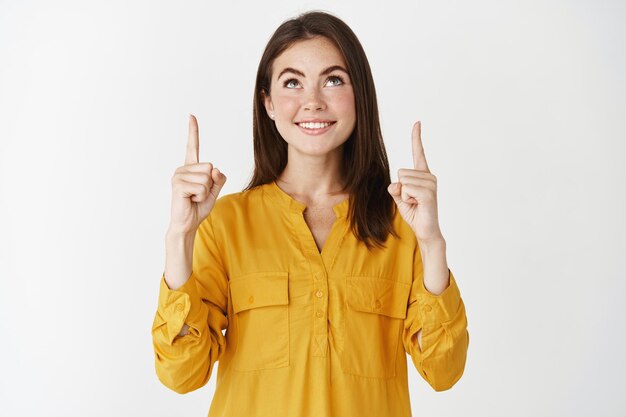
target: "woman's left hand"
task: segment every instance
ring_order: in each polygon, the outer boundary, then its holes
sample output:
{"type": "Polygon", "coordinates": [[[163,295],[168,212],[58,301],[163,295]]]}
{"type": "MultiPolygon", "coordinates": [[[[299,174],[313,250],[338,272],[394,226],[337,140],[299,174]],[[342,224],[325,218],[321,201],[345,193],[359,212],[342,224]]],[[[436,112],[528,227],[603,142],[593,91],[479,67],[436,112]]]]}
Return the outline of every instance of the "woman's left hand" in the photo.
{"type": "Polygon", "coordinates": [[[412,132],[412,144],[414,169],[398,169],[398,182],[391,183],[387,191],[392,195],[402,217],[414,232],[419,243],[425,244],[443,239],[438,220],[437,201],[437,179],[430,171],[427,164],[421,140],[421,122],[419,121],[414,124],[412,132]]]}

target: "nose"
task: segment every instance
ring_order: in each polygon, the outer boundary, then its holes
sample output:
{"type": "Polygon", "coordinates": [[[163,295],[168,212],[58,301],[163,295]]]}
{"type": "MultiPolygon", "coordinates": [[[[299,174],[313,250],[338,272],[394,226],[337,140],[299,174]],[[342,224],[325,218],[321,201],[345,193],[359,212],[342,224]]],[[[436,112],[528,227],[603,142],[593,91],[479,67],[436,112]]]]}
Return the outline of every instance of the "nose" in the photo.
{"type": "Polygon", "coordinates": [[[313,110],[317,111],[320,110],[324,110],[326,106],[322,96],[318,89],[312,88],[314,89],[310,89],[304,99],[304,110],[313,110]]]}

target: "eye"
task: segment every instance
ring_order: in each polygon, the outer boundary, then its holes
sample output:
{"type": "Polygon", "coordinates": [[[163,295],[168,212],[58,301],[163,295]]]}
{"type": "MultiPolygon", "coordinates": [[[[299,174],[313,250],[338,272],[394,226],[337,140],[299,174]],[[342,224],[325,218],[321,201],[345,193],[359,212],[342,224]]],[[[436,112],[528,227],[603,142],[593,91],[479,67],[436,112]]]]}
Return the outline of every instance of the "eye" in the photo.
{"type": "Polygon", "coordinates": [[[284,81],[283,86],[289,88],[295,88],[290,85],[293,85],[292,82],[294,83],[298,83],[298,80],[291,78],[293,79],[286,79],[288,80],[284,81]]]}
{"type": "Polygon", "coordinates": [[[335,82],[334,86],[344,84],[344,81],[342,77],[337,75],[333,75],[328,78],[329,81],[331,81],[335,82]]]}

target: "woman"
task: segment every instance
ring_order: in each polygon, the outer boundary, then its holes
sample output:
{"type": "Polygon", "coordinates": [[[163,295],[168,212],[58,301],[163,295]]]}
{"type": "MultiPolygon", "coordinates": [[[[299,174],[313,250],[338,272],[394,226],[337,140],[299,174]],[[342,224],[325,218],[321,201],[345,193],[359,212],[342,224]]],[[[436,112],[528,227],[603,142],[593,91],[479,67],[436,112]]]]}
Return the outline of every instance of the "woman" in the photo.
{"type": "Polygon", "coordinates": [[[199,136],[196,118],[190,117],[186,162],[173,176],[172,218],[166,237],[166,265],[160,286],[159,302],[152,330],[157,375],[163,384],[182,394],[206,385],[219,359],[216,390],[208,416],[410,416],[406,353],[424,379],[437,391],[450,389],[463,374],[469,341],[464,304],[454,278],[447,266],[444,239],[438,226],[435,177],[429,171],[421,144],[419,121],[413,128],[414,168],[398,170],[399,181],[390,185],[389,167],[379,125],[375,90],[367,58],[356,36],[342,20],[324,12],[310,12],[283,23],[270,39],[259,65],[254,97],[254,138],[255,168],[252,180],[242,192],[217,197],[227,178],[210,163],[198,163],[199,136]]]}

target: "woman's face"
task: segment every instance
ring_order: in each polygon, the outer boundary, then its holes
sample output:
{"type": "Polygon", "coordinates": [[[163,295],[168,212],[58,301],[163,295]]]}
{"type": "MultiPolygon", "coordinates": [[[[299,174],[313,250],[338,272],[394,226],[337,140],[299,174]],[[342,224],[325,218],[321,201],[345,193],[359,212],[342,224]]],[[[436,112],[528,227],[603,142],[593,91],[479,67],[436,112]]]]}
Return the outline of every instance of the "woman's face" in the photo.
{"type": "Polygon", "coordinates": [[[273,63],[270,96],[265,98],[266,111],[273,119],[280,134],[293,150],[303,154],[314,155],[326,154],[342,145],[349,137],[355,127],[356,119],[354,93],[343,56],[333,43],[323,36],[296,42],[276,58],[273,63]]]}

